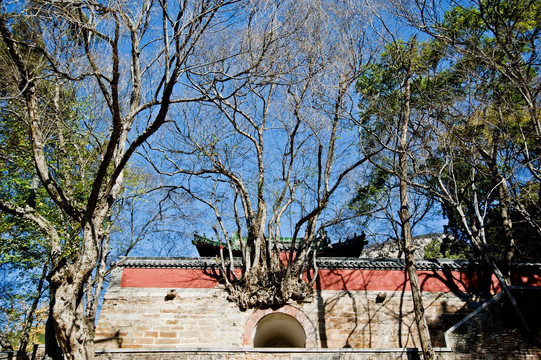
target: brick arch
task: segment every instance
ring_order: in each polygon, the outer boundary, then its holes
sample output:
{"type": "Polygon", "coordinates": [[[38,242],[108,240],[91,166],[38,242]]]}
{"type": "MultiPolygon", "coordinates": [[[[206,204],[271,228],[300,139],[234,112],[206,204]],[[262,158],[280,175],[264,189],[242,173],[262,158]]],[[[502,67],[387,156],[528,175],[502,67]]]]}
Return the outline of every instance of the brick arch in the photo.
{"type": "Polygon", "coordinates": [[[299,322],[305,331],[306,339],[306,348],[317,348],[317,339],[316,330],[309,318],[299,309],[290,305],[284,305],[284,306],[275,310],[271,309],[257,310],[252,313],[248,318],[245,325],[242,340],[242,346],[252,346],[254,333],[258,323],[265,316],[270,314],[281,313],[292,316],[294,318],[299,322]]]}

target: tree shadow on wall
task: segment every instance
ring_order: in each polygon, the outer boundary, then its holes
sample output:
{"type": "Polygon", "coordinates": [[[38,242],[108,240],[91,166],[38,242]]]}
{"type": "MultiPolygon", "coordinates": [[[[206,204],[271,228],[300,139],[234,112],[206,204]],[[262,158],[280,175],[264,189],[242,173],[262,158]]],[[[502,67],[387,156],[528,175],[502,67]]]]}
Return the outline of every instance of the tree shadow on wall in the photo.
{"type": "Polygon", "coordinates": [[[442,285],[455,295],[466,300],[471,294],[477,294],[489,297],[492,291],[494,291],[492,277],[492,272],[482,268],[481,269],[472,266],[463,271],[453,271],[448,268],[438,271],[422,271],[421,289],[424,290],[430,286],[438,283],[442,285]]]}
{"type": "MultiPolygon", "coordinates": [[[[346,290],[341,291],[339,295],[330,299],[323,299],[321,291],[321,286],[320,277],[316,278],[318,317],[318,328],[320,336],[321,348],[328,348],[327,327],[327,314],[332,312],[341,299],[347,297],[352,301],[352,309],[353,319],[349,319],[350,316],[346,316],[341,320],[345,320],[349,323],[354,324],[347,337],[345,343],[344,348],[351,348],[350,339],[358,326],[358,316],[356,300],[350,291],[346,290]]],[[[344,279],[342,273],[340,276],[345,288],[346,280],[344,279]]],[[[340,314],[344,316],[344,313],[340,314]]]]}
{"type": "MultiPolygon", "coordinates": [[[[338,270],[328,270],[332,283],[326,282],[326,286],[339,291],[331,298],[324,298],[322,291],[322,280],[316,279],[319,336],[322,348],[335,347],[336,342],[345,347],[380,347],[384,341],[386,347],[394,347],[403,348],[416,345],[417,338],[412,301],[409,295],[408,277],[406,272],[401,272],[403,277],[393,290],[381,292],[384,298],[378,302],[379,292],[366,290],[375,287],[382,279],[381,274],[374,276],[369,272],[345,272],[338,270]],[[388,335],[383,328],[382,321],[388,323],[388,319],[393,319],[392,323],[396,324],[396,334],[388,335]],[[348,284],[356,283],[360,290],[348,290],[348,284]],[[357,291],[364,289],[365,297],[356,296],[357,291]],[[343,312],[341,319],[336,315],[337,311],[343,312]],[[386,340],[381,340],[381,336],[388,336],[386,340]],[[332,329],[328,328],[332,324],[332,329]]],[[[472,292],[486,292],[490,296],[490,276],[447,270],[442,271],[422,272],[421,287],[427,291],[424,303],[425,309],[429,309],[427,319],[434,347],[445,347],[445,331],[461,320],[479,304],[479,295],[472,295],[472,292]],[[462,300],[448,302],[446,293],[451,293],[462,300]],[[441,289],[441,293],[434,291],[435,287],[441,289]]],[[[415,352],[408,356],[417,356],[415,352]]]]}
{"type": "Polygon", "coordinates": [[[103,338],[95,339],[94,342],[97,345],[103,343],[111,343],[111,342],[116,344],[117,348],[121,349],[124,341],[124,339],[121,335],[121,334],[120,330],[115,331],[111,336],[103,338]]]}
{"type": "Polygon", "coordinates": [[[427,322],[433,346],[438,347],[446,347],[445,332],[460,321],[471,312],[480,306],[482,302],[488,300],[492,295],[493,288],[492,273],[483,269],[471,267],[463,271],[453,271],[449,269],[444,269],[441,271],[422,272],[423,278],[421,282],[421,289],[425,289],[438,284],[445,286],[449,291],[465,303],[460,307],[450,306],[446,299],[438,302],[439,298],[428,304],[424,304],[425,308],[433,307],[432,308],[436,315],[431,317],[427,317],[427,322]]]}
{"type": "Polygon", "coordinates": [[[356,272],[345,273],[341,271],[329,270],[335,280],[332,286],[340,289],[336,296],[329,298],[323,298],[322,293],[322,286],[320,276],[316,280],[317,303],[318,313],[318,331],[322,348],[328,348],[330,343],[332,344],[336,342],[342,343],[344,348],[366,347],[370,348],[374,345],[373,340],[374,335],[373,326],[377,318],[383,310],[383,303],[378,303],[376,294],[372,300],[367,290],[375,280],[363,273],[356,272]],[[354,296],[357,291],[349,291],[346,284],[351,283],[351,279],[354,273],[356,277],[354,281],[357,285],[361,281],[361,286],[364,290],[366,303],[362,303],[363,298],[354,296]],[[328,336],[328,330],[336,330],[336,326],[340,327],[344,331],[344,335],[338,339],[335,334],[331,340],[328,336]],[[348,299],[346,307],[350,307],[350,311],[344,311],[344,299],[348,299]],[[334,323],[333,329],[327,329],[328,322],[334,323]],[[360,319],[360,312],[366,317],[366,321],[360,319]]]}

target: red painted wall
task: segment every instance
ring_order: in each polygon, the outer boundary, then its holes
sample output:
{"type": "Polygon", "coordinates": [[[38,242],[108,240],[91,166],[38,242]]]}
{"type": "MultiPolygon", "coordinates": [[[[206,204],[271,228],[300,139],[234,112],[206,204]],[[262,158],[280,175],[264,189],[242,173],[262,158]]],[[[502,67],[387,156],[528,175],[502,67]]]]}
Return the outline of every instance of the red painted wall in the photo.
{"type": "Polygon", "coordinates": [[[210,272],[199,269],[186,269],[164,268],[125,268],[122,273],[121,282],[121,287],[152,288],[214,288],[217,284],[217,277],[210,272]]]}
{"type": "MultiPolygon", "coordinates": [[[[404,290],[410,290],[409,282],[404,271],[396,270],[329,270],[321,269],[319,272],[318,288],[325,290],[355,290],[378,291],[393,291],[404,290]]],[[[446,272],[440,271],[418,271],[419,279],[423,291],[436,292],[442,292],[476,290],[479,288],[479,283],[475,274],[470,275],[457,271],[446,272]]]]}
{"type": "MultiPolygon", "coordinates": [[[[326,290],[343,290],[390,291],[409,290],[410,288],[404,271],[396,270],[353,270],[339,269],[335,270],[321,269],[315,285],[317,289],[326,290]]],[[[122,274],[121,287],[152,288],[214,288],[217,284],[218,275],[210,271],[199,269],[151,268],[124,268],[122,274]]],[[[434,292],[460,292],[482,290],[487,290],[498,293],[499,289],[495,276],[481,276],[477,274],[457,271],[419,271],[419,278],[423,291],[434,292]]],[[[541,275],[537,274],[515,275],[514,285],[541,286],[541,275]]]]}

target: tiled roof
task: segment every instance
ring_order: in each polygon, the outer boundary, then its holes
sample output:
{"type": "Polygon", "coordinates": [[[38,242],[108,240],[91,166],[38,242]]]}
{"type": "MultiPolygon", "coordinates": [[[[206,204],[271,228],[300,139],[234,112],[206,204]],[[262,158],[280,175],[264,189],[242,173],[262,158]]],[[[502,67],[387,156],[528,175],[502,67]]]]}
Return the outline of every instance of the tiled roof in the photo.
{"type": "Polygon", "coordinates": [[[171,257],[121,257],[116,266],[127,268],[187,268],[191,269],[208,268],[216,267],[216,259],[211,257],[185,257],[181,258],[171,257]]]}
{"type": "MultiPolygon", "coordinates": [[[[351,237],[343,240],[339,239],[337,242],[331,243],[330,239],[326,236],[316,241],[318,249],[318,256],[339,257],[354,256],[358,257],[365,246],[368,242],[365,238],[365,233],[359,235],[355,234],[351,237]]],[[[193,243],[196,247],[201,257],[213,257],[219,254],[221,246],[226,247],[224,243],[218,241],[195,233],[193,243]]],[[[276,243],[280,251],[285,252],[289,251],[292,245],[293,238],[289,237],[279,237],[276,243]]],[[[240,240],[238,236],[234,236],[231,240],[231,249],[234,256],[241,256],[240,248],[240,240]]],[[[294,246],[297,250],[303,241],[302,238],[298,238],[294,246]]],[[[246,242],[246,238],[242,238],[242,242],[246,242]]]]}
{"type": "MultiPolygon", "coordinates": [[[[212,268],[216,267],[216,259],[211,257],[184,258],[166,257],[122,257],[115,265],[126,268],[178,268],[199,269],[212,268]]],[[[393,270],[405,270],[405,261],[402,259],[387,259],[345,258],[318,258],[317,263],[318,267],[324,269],[354,269],[393,270]]],[[[457,260],[443,259],[429,260],[418,259],[415,264],[418,270],[467,270],[486,266],[482,262],[470,260],[457,260]]],[[[519,269],[536,269],[541,270],[541,263],[518,263],[513,266],[519,269]]],[[[239,263],[240,266],[240,259],[236,259],[239,263]]]]}

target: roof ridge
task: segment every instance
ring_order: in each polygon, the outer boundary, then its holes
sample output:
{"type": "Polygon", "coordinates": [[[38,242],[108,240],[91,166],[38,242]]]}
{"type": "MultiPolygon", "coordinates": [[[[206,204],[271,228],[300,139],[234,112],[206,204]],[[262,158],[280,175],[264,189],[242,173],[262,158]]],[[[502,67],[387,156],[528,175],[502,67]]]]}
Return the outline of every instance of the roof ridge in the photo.
{"type": "MultiPolygon", "coordinates": [[[[215,257],[121,257],[119,261],[115,263],[116,266],[126,268],[182,268],[205,269],[218,267],[215,257]]],[[[317,266],[322,269],[355,269],[394,270],[405,270],[405,263],[404,259],[390,258],[327,258],[323,257],[316,260],[317,266]]],[[[469,270],[475,268],[482,268],[486,266],[483,262],[478,260],[436,259],[429,260],[421,259],[416,259],[416,268],[419,270],[469,270]]],[[[537,268],[541,270],[541,263],[516,263],[513,267],[520,268],[537,268]]],[[[236,265],[241,265],[241,258],[235,258],[236,265]]]]}

